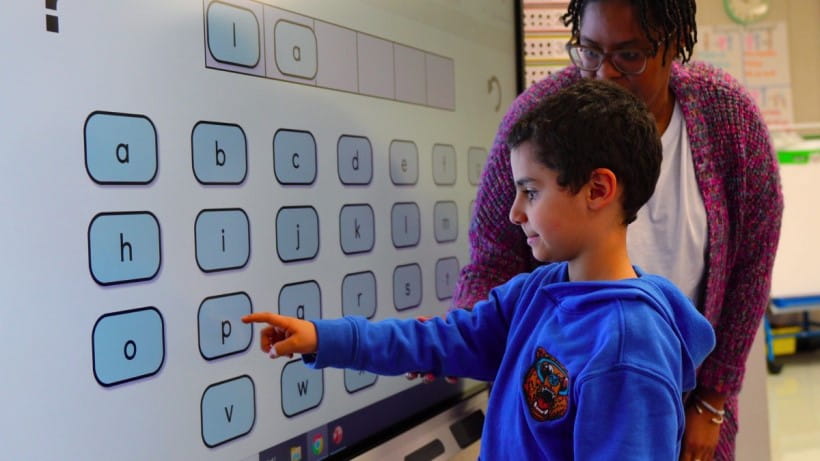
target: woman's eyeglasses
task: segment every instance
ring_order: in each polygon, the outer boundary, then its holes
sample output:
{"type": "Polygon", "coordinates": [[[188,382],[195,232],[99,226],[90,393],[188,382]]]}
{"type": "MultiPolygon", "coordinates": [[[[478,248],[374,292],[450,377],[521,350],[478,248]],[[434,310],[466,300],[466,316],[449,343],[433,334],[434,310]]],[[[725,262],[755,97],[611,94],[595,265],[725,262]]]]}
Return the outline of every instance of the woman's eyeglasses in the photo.
{"type": "Polygon", "coordinates": [[[582,70],[592,72],[597,71],[603,64],[605,59],[609,58],[612,65],[621,73],[627,75],[638,75],[645,71],[647,63],[647,59],[651,54],[645,50],[633,49],[621,49],[605,53],[599,49],[578,44],[567,43],[566,48],[571,60],[574,64],[582,70]]]}

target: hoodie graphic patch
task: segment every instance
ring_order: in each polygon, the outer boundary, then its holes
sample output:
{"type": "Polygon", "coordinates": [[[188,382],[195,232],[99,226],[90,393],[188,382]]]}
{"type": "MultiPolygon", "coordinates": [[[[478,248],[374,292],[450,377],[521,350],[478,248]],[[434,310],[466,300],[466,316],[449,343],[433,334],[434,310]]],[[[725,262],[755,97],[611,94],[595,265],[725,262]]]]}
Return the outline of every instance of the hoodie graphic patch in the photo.
{"type": "Polygon", "coordinates": [[[569,376],[567,370],[561,363],[542,348],[538,347],[535,354],[535,361],[526,374],[523,385],[524,397],[531,415],[535,420],[540,422],[558,419],[564,416],[568,409],[569,387],[569,376]]]}

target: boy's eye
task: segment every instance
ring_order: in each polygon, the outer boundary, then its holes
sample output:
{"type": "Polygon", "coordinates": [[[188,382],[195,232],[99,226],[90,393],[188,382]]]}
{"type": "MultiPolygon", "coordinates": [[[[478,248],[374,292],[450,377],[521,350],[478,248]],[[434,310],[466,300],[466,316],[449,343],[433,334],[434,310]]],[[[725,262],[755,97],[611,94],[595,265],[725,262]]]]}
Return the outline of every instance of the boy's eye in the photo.
{"type": "Polygon", "coordinates": [[[527,199],[531,201],[531,200],[535,199],[536,195],[536,191],[532,190],[525,190],[524,192],[526,195],[527,199]]]}

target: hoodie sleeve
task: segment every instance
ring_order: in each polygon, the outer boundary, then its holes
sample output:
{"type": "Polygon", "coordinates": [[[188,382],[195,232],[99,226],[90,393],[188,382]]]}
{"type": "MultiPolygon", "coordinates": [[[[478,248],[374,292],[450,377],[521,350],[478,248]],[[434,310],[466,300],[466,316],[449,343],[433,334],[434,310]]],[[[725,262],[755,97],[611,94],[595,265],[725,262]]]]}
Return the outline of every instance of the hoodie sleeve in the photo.
{"type": "Polygon", "coordinates": [[[622,365],[584,380],[578,387],[577,410],[574,447],[575,459],[579,461],[632,460],[678,460],[684,420],[680,394],[662,377],[628,365],[622,365]]]}
{"type": "Polygon", "coordinates": [[[520,276],[492,290],[488,299],[476,305],[472,311],[456,310],[449,313],[446,318],[434,318],[426,321],[389,319],[377,322],[371,322],[362,317],[347,317],[339,319],[314,321],[318,339],[318,352],[313,356],[304,356],[306,364],[315,368],[331,367],[364,370],[383,375],[394,375],[417,370],[426,370],[438,375],[458,376],[486,380],[493,380],[504,353],[510,318],[526,277],[520,276]]]}

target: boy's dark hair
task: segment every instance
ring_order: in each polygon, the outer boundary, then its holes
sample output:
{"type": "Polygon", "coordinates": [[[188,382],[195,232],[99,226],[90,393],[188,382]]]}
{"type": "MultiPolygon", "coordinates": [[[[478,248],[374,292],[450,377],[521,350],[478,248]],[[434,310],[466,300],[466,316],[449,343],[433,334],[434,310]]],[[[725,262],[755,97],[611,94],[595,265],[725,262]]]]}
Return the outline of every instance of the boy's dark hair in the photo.
{"type": "Polygon", "coordinates": [[[521,117],[514,125],[505,140],[511,150],[530,140],[538,160],[544,165],[558,173],[557,180],[559,186],[569,188],[572,193],[577,193],[589,180],[593,171],[598,168],[608,168],[615,174],[622,189],[622,204],[625,226],[635,220],[639,209],[653,194],[660,171],[662,156],[662,146],[654,118],[642,101],[628,91],[609,81],[584,79],[547,98],[521,117]]]}
{"type": "MultiPolygon", "coordinates": [[[[697,41],[696,8],[695,0],[628,0],[637,15],[642,30],[651,44],[651,51],[653,55],[659,50],[659,46],[663,45],[664,56],[670,44],[676,43],[680,45],[677,55],[684,64],[691,58],[693,47],[697,41]]],[[[567,12],[561,18],[565,26],[571,26],[571,43],[579,43],[579,37],[580,24],[585,7],[590,3],[607,0],[571,0],[568,5],[567,12]]]]}

